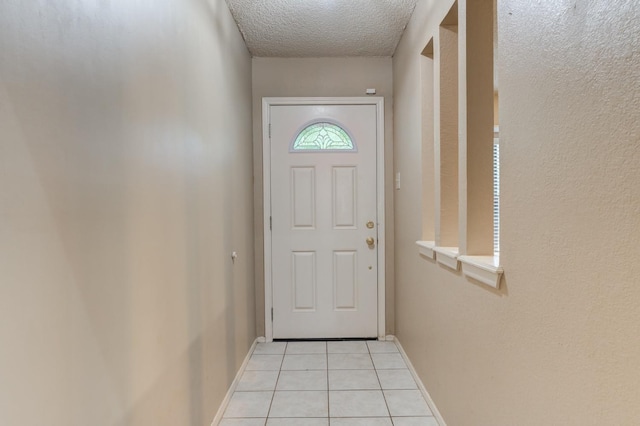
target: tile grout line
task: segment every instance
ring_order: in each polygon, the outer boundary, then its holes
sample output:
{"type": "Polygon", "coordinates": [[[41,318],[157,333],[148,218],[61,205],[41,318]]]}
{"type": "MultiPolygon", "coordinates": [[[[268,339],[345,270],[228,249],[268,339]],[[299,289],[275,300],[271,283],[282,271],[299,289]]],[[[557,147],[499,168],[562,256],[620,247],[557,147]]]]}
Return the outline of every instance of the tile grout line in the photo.
{"type": "Polygon", "coordinates": [[[386,397],[378,374],[378,370],[374,362],[373,357],[373,353],[372,353],[368,343],[367,342],[367,347],[374,369],[378,383],[380,386],[380,390],[382,394],[385,405],[387,409],[388,416],[392,425],[394,424],[386,397]]]}
{"type": "Polygon", "coordinates": [[[326,359],[327,365],[326,373],[327,385],[327,424],[330,426],[331,422],[330,400],[329,369],[329,361],[328,342],[325,342],[326,359]]]}
{"type": "Polygon", "coordinates": [[[266,426],[267,422],[268,422],[272,407],[274,398],[275,398],[275,394],[282,370],[282,368],[286,354],[286,350],[288,346],[288,342],[286,342],[285,345],[283,353],[282,362],[281,360],[280,366],[278,370],[278,377],[277,377],[272,396],[268,411],[265,420],[265,426],[266,426]]]}

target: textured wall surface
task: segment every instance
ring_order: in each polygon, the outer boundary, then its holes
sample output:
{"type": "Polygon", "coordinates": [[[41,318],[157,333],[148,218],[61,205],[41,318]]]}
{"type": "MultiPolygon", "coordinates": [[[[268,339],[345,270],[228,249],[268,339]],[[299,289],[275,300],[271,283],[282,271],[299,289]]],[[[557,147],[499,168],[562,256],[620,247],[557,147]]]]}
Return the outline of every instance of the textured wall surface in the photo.
{"type": "Polygon", "coordinates": [[[383,96],[385,100],[385,178],[386,260],[386,321],[387,333],[394,333],[394,288],[393,284],[394,272],[393,255],[394,251],[393,212],[393,158],[392,127],[393,119],[392,62],[390,58],[254,58],[252,71],[253,75],[253,131],[254,143],[255,211],[256,309],[257,335],[264,335],[264,302],[263,225],[262,110],[262,97],[330,97],[365,96],[365,88],[377,88],[377,96],[383,96]]]}
{"type": "Polygon", "coordinates": [[[209,425],[255,336],[253,274],[251,98],[251,58],[224,1],[168,0],[133,2],[126,0],[67,2],[3,0],[0,7],[0,425],[84,426],[89,425],[209,425]],[[240,253],[234,266],[230,260],[231,250],[240,253]]]}
{"type": "Polygon", "coordinates": [[[498,0],[501,163],[501,259],[506,278],[499,293],[487,289],[418,256],[414,241],[420,238],[420,134],[419,55],[453,2],[427,0],[420,2],[394,57],[394,166],[403,176],[403,188],[396,192],[396,333],[449,426],[565,425],[636,425],[640,416],[640,289],[637,282],[640,275],[640,54],[640,4],[636,1],[553,1],[498,0]]]}
{"type": "Polygon", "coordinates": [[[307,0],[277,0],[265,1],[243,0],[226,0],[233,14],[252,54],[258,57],[307,57],[392,56],[415,6],[417,0],[395,0],[391,1],[367,0],[329,1],[307,0]]]}

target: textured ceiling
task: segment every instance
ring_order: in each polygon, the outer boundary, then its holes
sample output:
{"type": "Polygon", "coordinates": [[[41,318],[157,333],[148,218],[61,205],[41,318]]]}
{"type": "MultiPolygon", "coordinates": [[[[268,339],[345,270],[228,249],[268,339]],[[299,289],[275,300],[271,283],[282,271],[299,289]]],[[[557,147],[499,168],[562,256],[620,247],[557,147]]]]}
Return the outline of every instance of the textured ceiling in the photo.
{"type": "Polygon", "coordinates": [[[250,51],[254,57],[324,57],[347,56],[392,56],[418,0],[226,0],[250,51]]]}

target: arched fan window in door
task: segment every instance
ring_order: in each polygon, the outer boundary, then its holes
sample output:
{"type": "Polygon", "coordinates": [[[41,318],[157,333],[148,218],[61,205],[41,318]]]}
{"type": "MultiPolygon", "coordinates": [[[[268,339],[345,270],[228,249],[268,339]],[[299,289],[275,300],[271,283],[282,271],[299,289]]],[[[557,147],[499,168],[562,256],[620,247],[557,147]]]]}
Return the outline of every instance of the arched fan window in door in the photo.
{"type": "Polygon", "coordinates": [[[327,121],[323,121],[310,124],[303,128],[297,135],[291,146],[290,152],[333,152],[337,151],[342,152],[356,152],[357,148],[353,140],[347,131],[338,125],[327,121]]]}

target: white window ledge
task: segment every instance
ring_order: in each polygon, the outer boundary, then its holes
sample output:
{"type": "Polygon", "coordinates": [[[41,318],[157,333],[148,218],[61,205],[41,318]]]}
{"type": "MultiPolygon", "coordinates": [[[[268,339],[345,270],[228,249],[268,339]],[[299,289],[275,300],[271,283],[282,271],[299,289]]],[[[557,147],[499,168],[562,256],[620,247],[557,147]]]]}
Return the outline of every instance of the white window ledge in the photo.
{"type": "Polygon", "coordinates": [[[418,247],[419,254],[425,257],[433,260],[436,256],[434,249],[435,247],[435,241],[416,241],[416,244],[418,247]]]}
{"type": "Polygon", "coordinates": [[[494,288],[499,289],[501,277],[503,273],[503,269],[499,264],[499,256],[468,256],[464,255],[457,258],[462,263],[462,270],[464,275],[494,288]]]}
{"type": "Polygon", "coordinates": [[[459,251],[458,247],[441,247],[437,246],[433,248],[436,253],[436,258],[437,262],[455,271],[459,270],[459,266],[458,259],[459,251]]]}

